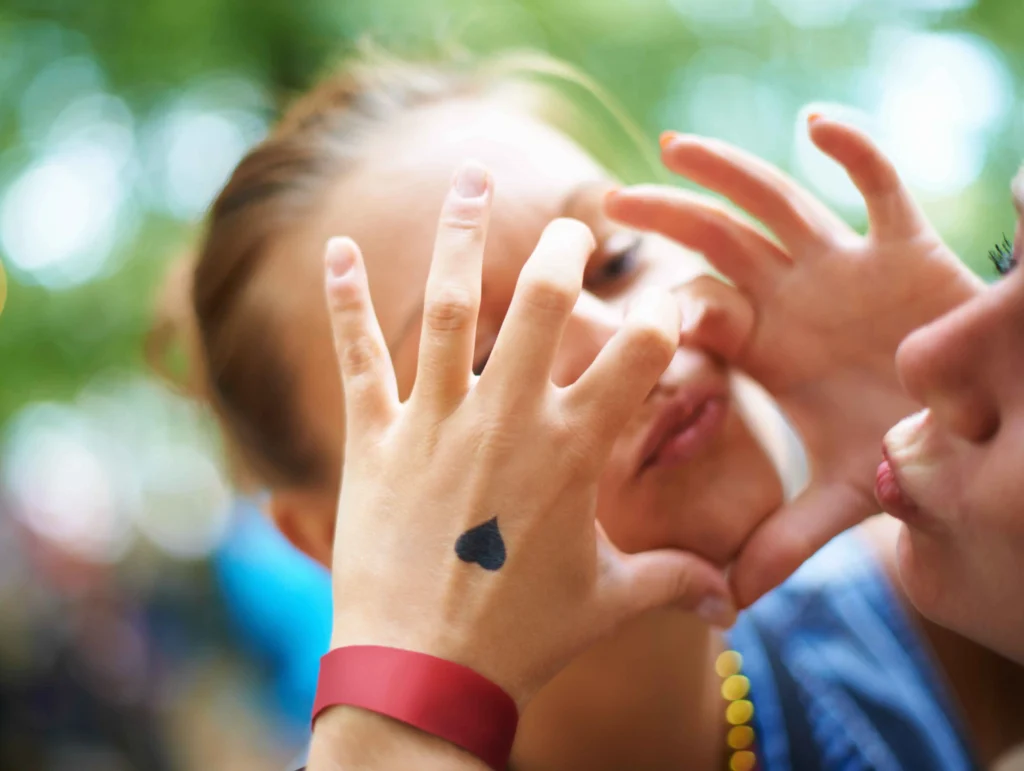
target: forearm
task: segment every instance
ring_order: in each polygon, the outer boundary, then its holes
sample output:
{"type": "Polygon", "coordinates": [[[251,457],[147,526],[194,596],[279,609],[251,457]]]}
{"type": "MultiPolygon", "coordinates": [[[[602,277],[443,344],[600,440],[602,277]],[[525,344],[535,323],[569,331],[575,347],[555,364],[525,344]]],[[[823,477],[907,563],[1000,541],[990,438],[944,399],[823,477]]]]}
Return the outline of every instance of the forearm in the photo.
{"type": "Polygon", "coordinates": [[[404,771],[409,768],[421,771],[488,771],[488,767],[478,759],[454,745],[399,722],[372,712],[350,707],[335,707],[324,712],[317,720],[312,740],[307,771],[404,771]]]}

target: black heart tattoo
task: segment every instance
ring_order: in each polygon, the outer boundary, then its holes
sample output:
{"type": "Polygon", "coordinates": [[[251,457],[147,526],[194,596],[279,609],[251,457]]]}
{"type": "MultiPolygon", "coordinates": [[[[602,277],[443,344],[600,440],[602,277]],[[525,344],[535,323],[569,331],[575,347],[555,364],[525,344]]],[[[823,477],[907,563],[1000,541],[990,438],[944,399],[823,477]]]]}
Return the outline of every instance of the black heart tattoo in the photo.
{"type": "Polygon", "coordinates": [[[504,564],[507,556],[505,546],[497,522],[497,516],[463,533],[457,540],[455,546],[455,551],[458,557],[465,562],[479,565],[486,570],[493,571],[499,570],[504,564]]]}

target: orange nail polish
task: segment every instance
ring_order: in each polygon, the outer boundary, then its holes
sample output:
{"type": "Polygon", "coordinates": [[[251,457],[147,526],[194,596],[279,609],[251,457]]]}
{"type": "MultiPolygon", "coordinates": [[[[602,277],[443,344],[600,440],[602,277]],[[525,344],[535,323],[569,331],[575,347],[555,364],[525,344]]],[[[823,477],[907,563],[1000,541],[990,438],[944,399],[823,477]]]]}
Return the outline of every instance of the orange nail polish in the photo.
{"type": "Polygon", "coordinates": [[[662,150],[667,149],[668,145],[677,137],[677,133],[673,131],[666,131],[661,134],[659,142],[662,150]]]}

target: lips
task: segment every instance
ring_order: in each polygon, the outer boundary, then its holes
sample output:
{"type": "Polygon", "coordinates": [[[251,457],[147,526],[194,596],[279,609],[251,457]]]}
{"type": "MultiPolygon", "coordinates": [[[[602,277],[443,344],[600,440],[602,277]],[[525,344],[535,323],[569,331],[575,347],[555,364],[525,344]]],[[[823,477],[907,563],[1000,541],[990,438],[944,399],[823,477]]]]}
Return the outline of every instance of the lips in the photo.
{"type": "Polygon", "coordinates": [[[922,512],[918,505],[905,491],[900,484],[896,471],[887,450],[883,444],[883,460],[876,472],[875,495],[877,501],[884,511],[910,525],[918,523],[922,517],[922,512]]]}
{"type": "Polygon", "coordinates": [[[673,466],[691,459],[707,446],[724,422],[728,409],[728,391],[723,388],[704,388],[676,394],[663,404],[657,417],[646,438],[641,450],[640,474],[652,468],[673,466]]]}

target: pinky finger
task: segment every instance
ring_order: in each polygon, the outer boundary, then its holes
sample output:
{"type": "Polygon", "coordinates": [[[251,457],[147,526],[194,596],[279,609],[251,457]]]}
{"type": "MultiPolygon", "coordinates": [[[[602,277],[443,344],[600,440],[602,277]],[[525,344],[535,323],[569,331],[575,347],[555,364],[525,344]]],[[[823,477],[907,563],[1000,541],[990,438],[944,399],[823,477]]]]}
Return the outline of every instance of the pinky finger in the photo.
{"type": "Polygon", "coordinates": [[[334,238],[328,242],[325,255],[325,284],[328,314],[330,318],[339,368],[342,380],[348,436],[353,437],[382,428],[395,416],[399,405],[394,370],[372,304],[362,255],[354,242],[347,238],[334,238]]]}
{"type": "Polygon", "coordinates": [[[873,235],[883,239],[897,239],[913,236],[926,227],[926,220],[901,180],[893,164],[864,132],[851,126],[815,114],[809,117],[810,137],[817,147],[843,167],[865,200],[873,235]]]}

